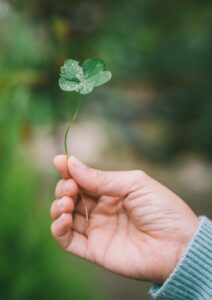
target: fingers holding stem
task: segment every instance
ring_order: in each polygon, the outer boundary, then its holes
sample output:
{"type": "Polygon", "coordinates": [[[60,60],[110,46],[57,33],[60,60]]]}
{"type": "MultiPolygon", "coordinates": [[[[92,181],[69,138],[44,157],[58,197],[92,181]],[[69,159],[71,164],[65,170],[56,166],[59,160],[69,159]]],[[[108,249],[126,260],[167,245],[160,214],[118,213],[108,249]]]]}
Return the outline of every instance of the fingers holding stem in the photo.
{"type": "MultiPolygon", "coordinates": [[[[73,179],[67,179],[69,180],[62,179],[57,183],[56,187],[55,192],[56,199],[60,199],[61,200],[57,200],[58,205],[61,204],[61,206],[67,202],[68,202],[68,198],[71,198],[72,200],[72,204],[68,203],[69,206],[73,206],[72,207],[73,210],[76,203],[76,200],[77,202],[76,208],[77,209],[79,205],[80,201],[82,201],[82,205],[84,209],[85,219],[86,217],[86,222],[88,223],[89,216],[88,211],[87,203],[85,195],[83,193],[79,188],[73,179]],[[78,201],[77,201],[77,194],[79,196],[78,201]]],[[[80,208],[81,213],[83,213],[82,210],[82,208],[80,208]]],[[[88,202],[89,207],[90,207],[90,203],[88,202]]]]}

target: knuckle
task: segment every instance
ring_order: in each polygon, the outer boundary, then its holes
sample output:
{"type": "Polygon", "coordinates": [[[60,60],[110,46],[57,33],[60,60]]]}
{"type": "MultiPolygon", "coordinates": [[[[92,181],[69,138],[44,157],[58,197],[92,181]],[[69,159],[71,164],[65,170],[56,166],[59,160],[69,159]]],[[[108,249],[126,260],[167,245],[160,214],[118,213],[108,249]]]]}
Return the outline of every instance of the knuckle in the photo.
{"type": "Polygon", "coordinates": [[[133,170],[131,176],[132,174],[132,181],[131,188],[131,192],[138,190],[142,185],[147,175],[146,174],[146,173],[140,170],[133,170]]]}
{"type": "Polygon", "coordinates": [[[99,188],[100,183],[104,180],[105,180],[105,177],[104,172],[103,172],[100,170],[92,170],[92,176],[93,186],[92,188],[93,192],[98,194],[99,188]]]}
{"type": "Polygon", "coordinates": [[[95,170],[94,172],[93,170],[93,174],[94,180],[98,180],[102,178],[102,171],[98,170],[95,170]]]}
{"type": "Polygon", "coordinates": [[[143,181],[146,177],[146,173],[144,171],[140,170],[134,170],[133,172],[133,176],[135,180],[139,182],[139,181],[143,181]]]}
{"type": "Polygon", "coordinates": [[[107,171],[105,171],[97,170],[96,173],[95,189],[95,193],[98,195],[100,195],[102,192],[102,187],[105,186],[109,186],[111,183],[111,172],[107,171]]]}
{"type": "Polygon", "coordinates": [[[109,183],[110,177],[110,172],[103,171],[99,170],[96,170],[96,175],[95,177],[97,181],[98,182],[106,184],[108,181],[109,183]]]}

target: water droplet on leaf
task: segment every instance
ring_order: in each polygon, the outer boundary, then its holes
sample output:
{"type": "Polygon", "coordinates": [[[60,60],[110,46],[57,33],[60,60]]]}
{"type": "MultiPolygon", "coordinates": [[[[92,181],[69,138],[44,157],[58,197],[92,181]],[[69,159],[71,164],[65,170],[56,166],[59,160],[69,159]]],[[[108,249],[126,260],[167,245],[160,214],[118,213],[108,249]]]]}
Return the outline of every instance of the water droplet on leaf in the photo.
{"type": "Polygon", "coordinates": [[[61,76],[67,79],[72,80],[74,79],[80,81],[82,80],[84,76],[82,67],[79,66],[79,62],[71,59],[70,60],[66,60],[64,63],[64,67],[63,65],[60,70],[61,72],[61,76]]]}

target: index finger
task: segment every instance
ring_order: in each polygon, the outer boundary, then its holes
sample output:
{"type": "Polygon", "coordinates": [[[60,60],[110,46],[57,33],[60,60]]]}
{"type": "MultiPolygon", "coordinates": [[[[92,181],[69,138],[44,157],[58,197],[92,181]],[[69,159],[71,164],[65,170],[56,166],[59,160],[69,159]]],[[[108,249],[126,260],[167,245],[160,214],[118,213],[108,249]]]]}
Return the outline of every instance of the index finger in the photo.
{"type": "Polygon", "coordinates": [[[53,162],[56,168],[61,175],[64,179],[67,179],[71,177],[68,170],[67,157],[66,155],[58,155],[54,157],[53,162]]]}

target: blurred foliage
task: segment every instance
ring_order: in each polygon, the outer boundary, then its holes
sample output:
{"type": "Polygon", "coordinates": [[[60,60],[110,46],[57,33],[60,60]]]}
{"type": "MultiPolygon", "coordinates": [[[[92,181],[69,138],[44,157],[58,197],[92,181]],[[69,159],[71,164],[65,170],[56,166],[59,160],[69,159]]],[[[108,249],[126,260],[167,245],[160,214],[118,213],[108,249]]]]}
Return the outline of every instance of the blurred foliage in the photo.
{"type": "MultiPolygon", "coordinates": [[[[96,99],[96,107],[103,106],[98,98],[100,94],[102,100],[109,97],[102,110],[119,121],[127,141],[137,154],[145,153],[146,157],[162,159],[188,151],[199,153],[203,156],[211,158],[212,146],[212,1],[132,0],[105,1],[57,0],[0,0],[0,187],[1,191],[0,246],[0,288],[1,298],[5,300],[44,299],[64,299],[69,296],[76,300],[89,298],[88,273],[82,269],[81,274],[73,271],[77,269],[68,267],[50,237],[47,217],[49,204],[42,200],[53,197],[44,191],[43,181],[47,181],[47,175],[36,169],[33,160],[29,159],[28,145],[32,141],[34,128],[46,126],[55,134],[61,121],[70,118],[79,96],[62,93],[58,87],[58,75],[60,67],[66,58],[73,58],[82,61],[88,57],[99,57],[104,60],[113,74],[113,80],[102,94],[94,93],[91,98],[96,99]],[[127,92],[133,90],[138,96],[138,101],[127,101],[127,92]],[[142,89],[151,92],[149,102],[143,99],[142,89]],[[145,137],[152,130],[154,138],[147,144],[145,137]],[[147,125],[143,124],[143,120],[148,120],[147,125]]],[[[92,299],[100,298],[92,293],[92,299]]]]}
{"type": "MultiPolygon", "coordinates": [[[[180,153],[187,150],[198,152],[210,157],[212,153],[212,141],[211,137],[212,125],[212,107],[211,103],[212,93],[211,85],[212,75],[212,6],[211,1],[184,1],[184,2],[161,0],[156,3],[152,0],[116,1],[90,1],[48,0],[44,3],[40,0],[13,0],[7,1],[1,0],[5,7],[1,14],[1,26],[0,30],[1,46],[0,52],[1,78],[1,85],[13,86],[18,84],[26,86],[30,89],[33,109],[30,119],[39,121],[57,120],[64,119],[64,114],[71,111],[72,102],[63,100],[70,97],[59,92],[57,81],[59,67],[67,57],[77,58],[81,61],[90,56],[97,56],[104,59],[113,73],[113,85],[136,89],[140,86],[146,86],[155,93],[153,99],[154,104],[150,107],[155,119],[165,121],[170,131],[162,142],[158,149],[153,149],[152,154],[158,152],[160,158],[180,153]],[[12,5],[13,10],[9,9],[8,2],[12,5]],[[70,108],[64,111],[64,106],[70,108]]],[[[142,142],[139,149],[143,147],[142,142]]]]}

